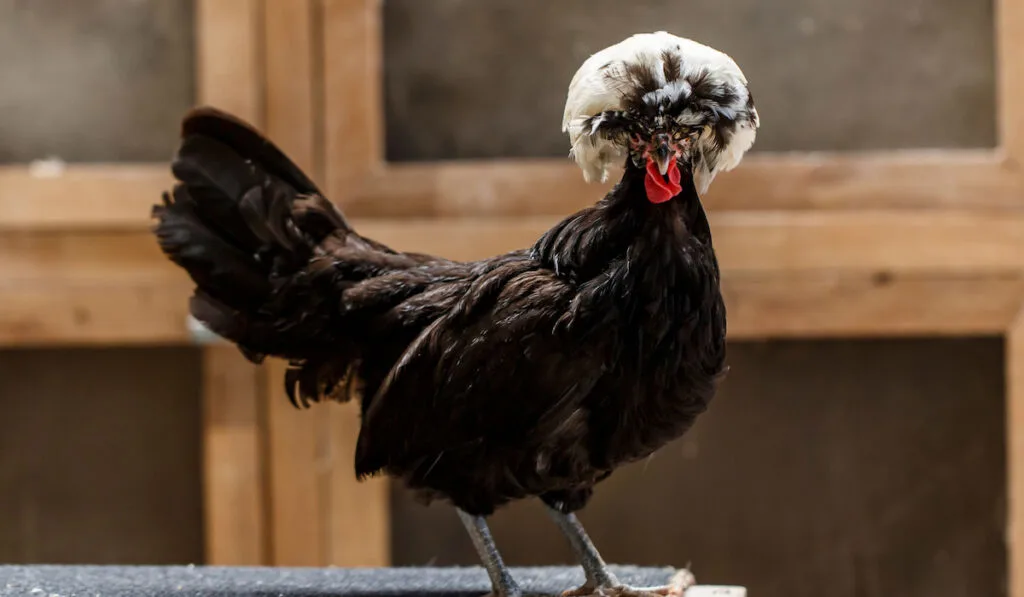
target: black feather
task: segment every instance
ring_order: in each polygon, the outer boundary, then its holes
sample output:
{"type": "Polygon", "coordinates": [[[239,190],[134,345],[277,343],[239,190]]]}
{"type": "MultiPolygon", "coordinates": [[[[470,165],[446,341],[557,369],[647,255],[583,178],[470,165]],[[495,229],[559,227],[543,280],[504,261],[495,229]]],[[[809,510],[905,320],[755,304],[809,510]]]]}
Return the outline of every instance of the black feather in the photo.
{"type": "MultiPolygon", "coordinates": [[[[270,355],[288,360],[286,391],[293,404],[303,407],[320,400],[360,397],[362,424],[356,450],[355,473],[360,478],[383,473],[400,478],[425,500],[442,498],[473,514],[487,514],[510,501],[534,495],[566,512],[584,507],[596,485],[620,465],[643,458],[685,432],[708,405],[725,370],[725,312],[709,227],[691,178],[686,175],[682,194],[658,206],[646,200],[643,170],[627,162],[624,177],[603,200],[560,221],[531,247],[468,264],[394,249],[355,233],[342,215],[284,155],[248,125],[215,111],[199,110],[187,117],[173,172],[180,182],[154,211],[161,250],[196,281],[190,312],[255,361],[270,355]]],[[[653,71],[632,68],[623,75],[640,86],[653,84],[653,71]]],[[[609,114],[610,132],[620,116],[609,114]]]]}

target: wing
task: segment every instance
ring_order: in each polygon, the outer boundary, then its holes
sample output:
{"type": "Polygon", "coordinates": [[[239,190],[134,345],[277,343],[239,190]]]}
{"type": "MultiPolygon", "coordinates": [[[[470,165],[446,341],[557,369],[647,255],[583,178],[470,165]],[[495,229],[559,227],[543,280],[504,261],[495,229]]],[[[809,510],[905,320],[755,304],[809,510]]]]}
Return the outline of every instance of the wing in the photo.
{"type": "Polygon", "coordinates": [[[409,470],[429,462],[443,453],[474,448],[486,438],[489,450],[523,445],[524,437],[543,438],[552,435],[588,394],[600,376],[598,347],[580,349],[577,342],[570,342],[559,324],[572,305],[574,287],[524,255],[500,259],[477,276],[454,307],[431,323],[408,348],[377,392],[364,416],[356,453],[356,472],[361,478],[384,470],[409,470]]]}

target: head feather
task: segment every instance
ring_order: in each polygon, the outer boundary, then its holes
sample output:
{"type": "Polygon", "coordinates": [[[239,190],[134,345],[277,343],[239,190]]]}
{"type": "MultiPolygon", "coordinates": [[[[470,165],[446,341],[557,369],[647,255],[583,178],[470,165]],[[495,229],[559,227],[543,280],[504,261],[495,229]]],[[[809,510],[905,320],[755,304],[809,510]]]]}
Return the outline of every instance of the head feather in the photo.
{"type": "Polygon", "coordinates": [[[728,55],[700,43],[662,32],[638,34],[594,54],[583,63],[570,82],[561,129],[569,135],[572,157],[580,167],[586,181],[606,181],[611,167],[623,164],[628,149],[622,139],[600,135],[598,122],[614,114],[619,117],[646,104],[680,102],[677,117],[678,123],[705,128],[697,139],[691,162],[698,191],[704,192],[718,172],[733,169],[753,143],[759,120],[745,77],[738,66],[728,55]]]}

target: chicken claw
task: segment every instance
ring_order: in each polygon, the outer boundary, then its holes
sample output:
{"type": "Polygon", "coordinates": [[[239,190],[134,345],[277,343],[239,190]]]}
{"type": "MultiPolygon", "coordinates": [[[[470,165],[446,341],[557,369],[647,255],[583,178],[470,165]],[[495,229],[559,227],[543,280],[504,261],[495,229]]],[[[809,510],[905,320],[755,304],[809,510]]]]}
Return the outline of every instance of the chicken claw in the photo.
{"type": "Polygon", "coordinates": [[[594,587],[585,585],[562,593],[562,597],[683,597],[687,589],[697,583],[693,574],[686,568],[677,572],[667,585],[658,587],[646,587],[636,588],[625,585],[619,585],[608,587],[594,587]]]}

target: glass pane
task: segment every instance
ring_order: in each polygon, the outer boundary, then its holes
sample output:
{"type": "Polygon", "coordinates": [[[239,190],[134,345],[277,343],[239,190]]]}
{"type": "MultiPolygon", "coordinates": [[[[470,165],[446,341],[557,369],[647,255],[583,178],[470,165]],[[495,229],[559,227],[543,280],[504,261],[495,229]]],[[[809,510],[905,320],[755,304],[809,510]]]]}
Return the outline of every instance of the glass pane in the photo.
{"type": "Polygon", "coordinates": [[[4,423],[0,442],[0,563],[114,564],[185,564],[203,562],[200,426],[201,358],[198,348],[156,348],[0,350],[0,420],[4,423]]]}
{"type": "Polygon", "coordinates": [[[172,154],[180,117],[193,104],[195,92],[194,74],[193,7],[191,0],[0,0],[0,163],[23,162],[52,156],[71,162],[134,161],[164,161],[172,154]]]}
{"type": "Polygon", "coordinates": [[[991,1],[932,0],[827,2],[820,0],[640,0],[632,3],[608,0],[384,0],[387,157],[395,161],[530,156],[566,156],[569,147],[560,127],[566,89],[573,73],[587,56],[632,34],[662,29],[706,43],[733,55],[749,78],[764,123],[754,150],[862,150],[875,148],[992,147],[995,139],[993,9],[991,1]]]}
{"type": "MultiPolygon", "coordinates": [[[[730,373],[715,400],[690,433],[645,461],[623,468],[599,486],[581,517],[605,558],[616,563],[681,566],[692,560],[697,579],[705,583],[742,583],[756,596],[817,597],[824,595],[897,595],[908,597],[1004,594],[1006,501],[1005,419],[1002,343],[1001,339],[740,342],[729,346],[730,373]]],[[[395,565],[477,564],[473,548],[450,506],[422,507],[404,489],[394,487],[392,539],[395,565]]],[[[515,504],[493,516],[492,528],[505,558],[518,566],[573,562],[570,551],[536,500],[515,504]]]]}

